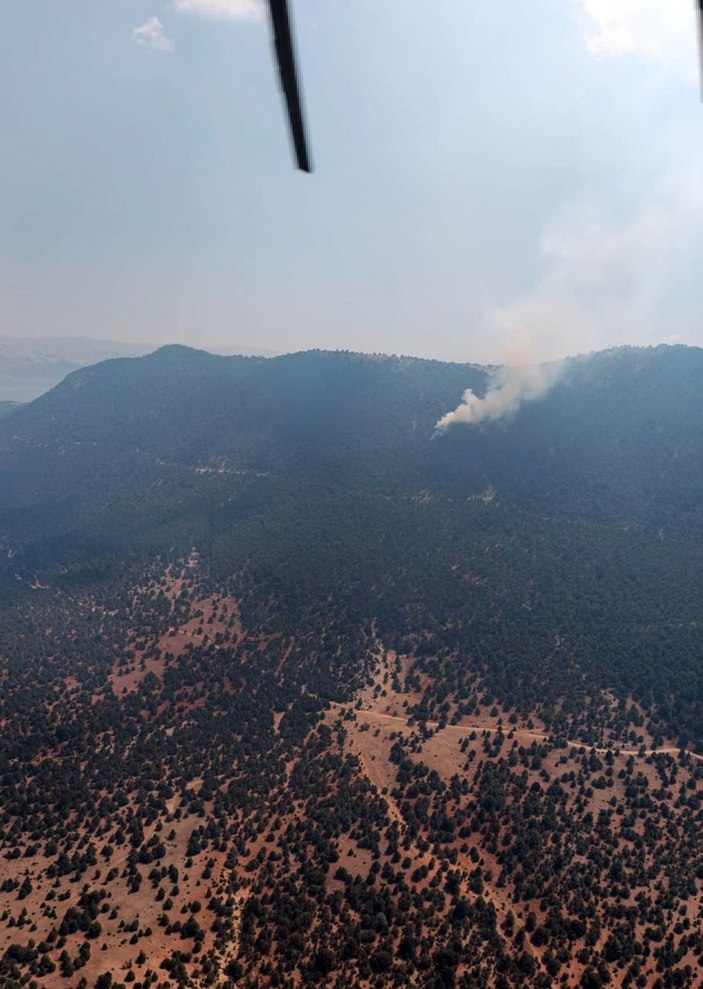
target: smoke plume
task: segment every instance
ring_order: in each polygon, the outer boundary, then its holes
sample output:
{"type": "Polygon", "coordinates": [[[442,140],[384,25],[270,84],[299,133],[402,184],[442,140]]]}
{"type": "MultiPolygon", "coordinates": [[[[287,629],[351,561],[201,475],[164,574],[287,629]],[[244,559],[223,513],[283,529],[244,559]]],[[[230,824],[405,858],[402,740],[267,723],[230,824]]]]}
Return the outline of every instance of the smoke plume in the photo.
{"type": "Polygon", "coordinates": [[[470,388],[465,391],[457,408],[445,414],[436,424],[437,431],[442,432],[455,423],[477,424],[485,421],[496,420],[514,413],[522,403],[540,398],[555,384],[562,370],[563,362],[554,362],[547,364],[538,364],[526,366],[509,366],[498,368],[484,398],[478,397],[470,388]]]}

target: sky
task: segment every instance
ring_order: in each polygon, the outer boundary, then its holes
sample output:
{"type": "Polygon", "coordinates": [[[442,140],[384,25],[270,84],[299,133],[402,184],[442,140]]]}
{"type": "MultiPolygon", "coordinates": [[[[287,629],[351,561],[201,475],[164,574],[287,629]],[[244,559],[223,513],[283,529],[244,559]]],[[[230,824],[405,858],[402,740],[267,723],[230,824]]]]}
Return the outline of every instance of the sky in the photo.
{"type": "Polygon", "coordinates": [[[291,0],[315,174],[295,172],[272,57],[268,19],[260,0],[8,0],[0,9],[0,126],[3,136],[0,191],[0,334],[23,337],[72,336],[278,352],[316,347],[407,354],[463,361],[543,360],[620,344],[703,343],[703,107],[701,103],[693,0],[291,0]]]}

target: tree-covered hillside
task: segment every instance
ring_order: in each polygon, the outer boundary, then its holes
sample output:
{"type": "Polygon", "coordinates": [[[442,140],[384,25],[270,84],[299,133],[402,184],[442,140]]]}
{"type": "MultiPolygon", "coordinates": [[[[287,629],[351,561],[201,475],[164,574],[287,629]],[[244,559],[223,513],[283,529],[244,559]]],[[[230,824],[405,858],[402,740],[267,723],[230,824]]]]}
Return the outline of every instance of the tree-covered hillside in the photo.
{"type": "MultiPolygon", "coordinates": [[[[392,494],[415,491],[420,484],[441,495],[464,496],[491,486],[518,507],[576,512],[592,517],[696,525],[699,502],[695,494],[700,475],[703,351],[682,347],[615,350],[568,362],[558,384],[540,401],[527,404],[512,418],[472,428],[454,428],[438,439],[433,426],[467,386],[480,392],[487,382],[486,369],[405,358],[369,357],[357,354],[308,352],[271,359],[214,356],[180,347],[167,347],[141,360],[113,360],[73,373],[65,382],[21,411],[0,437],[4,463],[31,492],[32,445],[40,445],[49,456],[84,462],[98,473],[142,456],[151,481],[162,466],[204,467],[223,457],[241,471],[257,471],[322,488],[392,494]]],[[[142,463],[131,480],[139,482],[142,463]]]]}
{"type": "Polygon", "coordinates": [[[46,395],[0,419],[0,850],[8,875],[0,885],[0,982],[5,986],[197,986],[524,987],[694,986],[703,965],[703,598],[703,351],[682,347],[616,350],[568,361],[553,389],[509,418],[437,433],[435,425],[469,387],[481,395],[490,384],[490,369],[404,358],[313,352],[268,359],[216,356],[170,346],[142,359],[116,360],[79,370],[46,395]]]}
{"type": "Polygon", "coordinates": [[[329,600],[331,609],[379,622],[387,639],[423,634],[440,649],[478,656],[513,702],[554,699],[577,668],[604,686],[634,693],[667,719],[669,730],[702,739],[698,575],[703,571],[703,351],[682,347],[612,351],[568,362],[561,379],[543,399],[527,404],[511,419],[435,432],[435,423],[467,387],[486,389],[487,373],[481,368],[410,359],[312,352],[271,359],[219,357],[171,346],[141,360],[114,360],[79,372],[0,426],[0,535],[6,591],[15,597],[33,576],[50,585],[132,561],[196,548],[223,577],[245,563],[279,599],[279,620],[297,621],[329,600]]]}

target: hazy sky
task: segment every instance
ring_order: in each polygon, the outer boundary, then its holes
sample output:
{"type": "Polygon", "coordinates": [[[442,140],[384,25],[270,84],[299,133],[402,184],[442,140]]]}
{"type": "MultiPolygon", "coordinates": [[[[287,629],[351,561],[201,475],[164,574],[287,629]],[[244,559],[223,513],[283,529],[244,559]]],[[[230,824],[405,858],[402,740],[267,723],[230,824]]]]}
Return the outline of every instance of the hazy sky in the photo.
{"type": "Polygon", "coordinates": [[[126,340],[287,349],[337,347],[485,361],[524,352],[543,358],[625,342],[683,341],[703,344],[703,109],[699,97],[694,0],[292,0],[315,171],[311,177],[294,172],[270,48],[268,21],[256,0],[6,0],[0,11],[0,172],[0,333],[32,336],[82,334],[126,340]]]}

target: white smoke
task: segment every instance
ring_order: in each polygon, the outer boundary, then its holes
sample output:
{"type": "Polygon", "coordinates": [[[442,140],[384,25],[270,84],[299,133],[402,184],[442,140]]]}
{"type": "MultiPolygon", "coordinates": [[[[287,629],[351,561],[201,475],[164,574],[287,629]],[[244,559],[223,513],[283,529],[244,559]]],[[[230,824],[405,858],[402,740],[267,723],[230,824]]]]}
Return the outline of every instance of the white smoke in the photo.
{"type": "Polygon", "coordinates": [[[551,388],[559,376],[563,363],[544,363],[557,356],[590,352],[606,346],[652,344],[696,339],[699,311],[690,304],[690,286],[701,280],[692,267],[703,246],[703,178],[686,167],[660,181],[623,216],[609,215],[602,201],[581,199],[567,203],[544,229],[539,243],[543,270],[529,291],[487,313],[482,330],[488,339],[507,342],[497,358],[503,366],[494,376],[484,399],[467,390],[460,405],[438,421],[439,432],[458,422],[473,424],[513,414],[521,403],[538,399],[551,388]]]}
{"type": "Polygon", "coordinates": [[[465,391],[457,408],[445,414],[436,424],[436,431],[443,432],[455,423],[475,424],[502,418],[516,412],[522,403],[540,398],[553,386],[561,374],[564,362],[553,362],[548,364],[535,364],[523,366],[507,366],[498,368],[484,398],[478,397],[470,388],[465,391]]]}

